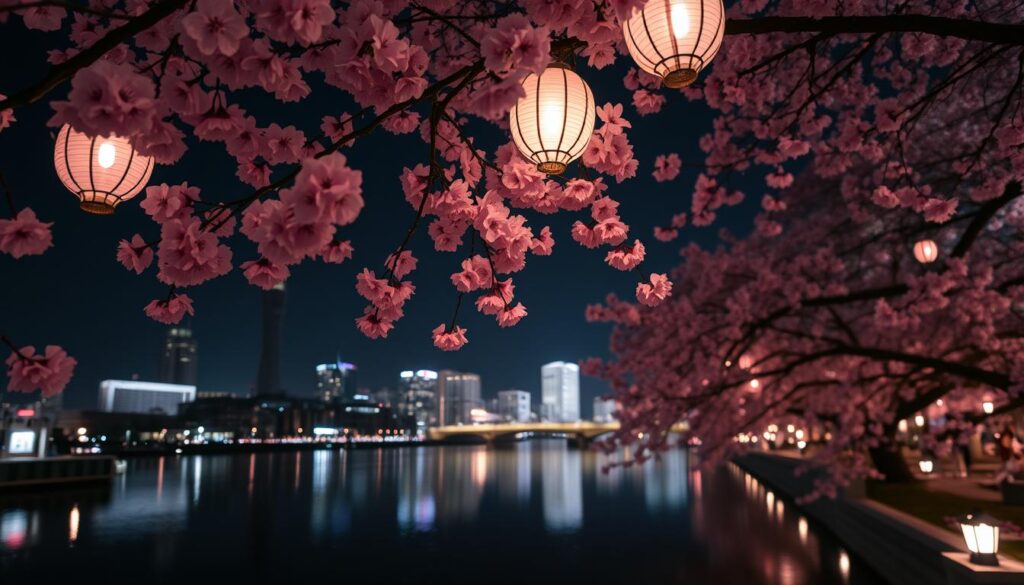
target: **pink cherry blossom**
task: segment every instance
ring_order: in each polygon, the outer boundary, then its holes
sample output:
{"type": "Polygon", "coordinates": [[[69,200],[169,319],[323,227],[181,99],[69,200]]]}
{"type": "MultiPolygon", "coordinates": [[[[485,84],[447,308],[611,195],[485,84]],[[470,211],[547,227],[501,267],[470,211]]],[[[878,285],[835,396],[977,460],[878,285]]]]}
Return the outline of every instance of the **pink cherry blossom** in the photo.
{"type": "Polygon", "coordinates": [[[199,188],[191,187],[186,183],[172,186],[165,183],[158,185],[147,187],[145,191],[146,195],[140,205],[146,213],[156,221],[162,223],[175,218],[184,218],[191,214],[191,204],[199,200],[199,188]]]}
{"type": "Polygon", "coordinates": [[[656,181],[663,182],[674,180],[680,173],[682,162],[678,154],[674,153],[666,155],[658,155],[655,160],[654,170],[652,174],[656,181]]]}
{"type": "Polygon", "coordinates": [[[363,334],[372,339],[385,338],[393,327],[393,321],[382,316],[372,307],[367,307],[365,314],[355,320],[357,327],[363,334]]]}
{"type": "Polygon", "coordinates": [[[145,314],[152,319],[159,322],[167,324],[175,324],[179,323],[185,314],[194,315],[194,311],[191,298],[184,294],[175,294],[168,299],[159,299],[151,301],[145,308],[145,314]]]}
{"type": "Polygon", "coordinates": [[[126,269],[131,270],[137,274],[141,274],[152,262],[153,258],[153,251],[151,245],[144,241],[141,235],[135,233],[130,241],[122,240],[118,244],[117,259],[126,269]]]}
{"type": "Polygon", "coordinates": [[[609,252],[606,257],[606,263],[615,268],[624,271],[631,270],[637,266],[644,260],[645,254],[645,247],[639,240],[635,240],[633,244],[629,246],[621,246],[609,252]]]}
{"type": "Polygon", "coordinates": [[[52,246],[52,233],[50,227],[54,224],[40,222],[31,208],[25,208],[20,211],[14,219],[0,219],[0,251],[17,258],[28,255],[39,255],[52,246]]]}
{"type": "Polygon", "coordinates": [[[466,329],[456,325],[450,332],[445,324],[440,324],[432,332],[434,346],[444,351],[455,351],[461,349],[467,342],[466,329]]]}
{"type": "Polygon", "coordinates": [[[73,375],[77,361],[69,356],[62,347],[54,345],[47,345],[42,355],[36,355],[34,346],[26,346],[12,353],[6,361],[8,381],[7,390],[14,392],[33,392],[39,389],[44,398],[55,396],[64,390],[73,375]]]}
{"type": "Polygon", "coordinates": [[[92,136],[129,136],[149,130],[153,123],[155,88],[151,80],[136,72],[127,64],[118,64],[105,60],[101,60],[88,67],[78,71],[72,78],[68,101],[52,103],[56,113],[48,123],[53,126],[69,124],[79,131],[92,136]]]}
{"type": "Polygon", "coordinates": [[[285,281],[288,277],[290,272],[287,266],[281,266],[273,264],[268,260],[264,258],[254,261],[248,261],[241,264],[241,268],[247,281],[251,284],[265,290],[269,290],[285,281]]]}
{"type": "Polygon", "coordinates": [[[228,247],[219,243],[216,235],[201,228],[199,218],[185,219],[171,219],[164,223],[161,230],[161,239],[157,251],[159,272],[158,279],[165,283],[180,286],[192,286],[224,274],[230,270],[232,253],[228,247]]]}
{"type": "Polygon", "coordinates": [[[405,250],[397,255],[392,254],[385,261],[386,266],[390,267],[392,276],[397,279],[403,278],[416,269],[417,261],[410,250],[405,250]]]}
{"type": "Polygon", "coordinates": [[[333,241],[320,253],[325,263],[340,264],[347,259],[351,259],[354,251],[350,241],[333,241]]]}
{"type": "Polygon", "coordinates": [[[500,309],[496,317],[499,327],[510,327],[515,325],[528,314],[525,307],[522,303],[517,303],[514,307],[500,309]]]}
{"type": "Polygon", "coordinates": [[[181,22],[185,34],[195,41],[202,55],[210,55],[216,52],[226,56],[234,55],[238,51],[240,40],[250,35],[244,20],[235,10],[232,2],[213,0],[198,0],[195,11],[184,17],[181,22]]]}
{"type": "Polygon", "coordinates": [[[656,273],[651,275],[649,284],[642,282],[637,285],[636,292],[637,300],[643,304],[649,306],[655,306],[659,304],[663,301],[671,294],[672,284],[666,275],[656,273]]]}

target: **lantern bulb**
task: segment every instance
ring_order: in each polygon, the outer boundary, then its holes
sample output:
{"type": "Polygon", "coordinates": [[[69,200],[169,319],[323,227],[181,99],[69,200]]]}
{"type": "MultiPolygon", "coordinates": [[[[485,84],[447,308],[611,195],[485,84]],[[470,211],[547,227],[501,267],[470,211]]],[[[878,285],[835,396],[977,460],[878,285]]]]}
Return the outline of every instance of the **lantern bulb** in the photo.
{"type": "Polygon", "coordinates": [[[678,40],[686,37],[690,29],[689,17],[686,9],[686,5],[681,3],[671,5],[670,14],[671,23],[674,37],[678,40]]]}
{"type": "Polygon", "coordinates": [[[98,164],[103,168],[107,169],[111,168],[114,164],[116,156],[116,148],[111,142],[104,142],[99,146],[98,153],[98,164]]]}

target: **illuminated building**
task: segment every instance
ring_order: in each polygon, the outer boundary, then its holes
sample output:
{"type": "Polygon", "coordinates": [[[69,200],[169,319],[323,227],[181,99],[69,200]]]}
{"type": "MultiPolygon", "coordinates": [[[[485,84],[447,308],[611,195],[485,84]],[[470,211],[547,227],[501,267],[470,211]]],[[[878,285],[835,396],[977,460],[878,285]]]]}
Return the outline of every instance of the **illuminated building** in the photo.
{"type": "Polygon", "coordinates": [[[334,402],[344,400],[353,400],[357,394],[356,385],[356,365],[338,360],[334,363],[316,365],[316,384],[315,395],[325,402],[334,402]]]}
{"type": "Polygon", "coordinates": [[[615,400],[606,400],[596,396],[593,401],[593,422],[606,423],[615,421],[614,413],[617,409],[617,404],[615,400]]]}
{"type": "Polygon", "coordinates": [[[529,393],[521,390],[507,390],[503,391],[499,391],[497,397],[497,411],[505,420],[513,422],[528,422],[530,419],[530,410],[531,402],[529,393]]]}
{"type": "Polygon", "coordinates": [[[193,337],[190,329],[182,327],[171,327],[167,333],[161,363],[159,381],[167,383],[193,385],[197,385],[197,342],[193,337]]]}
{"type": "Polygon", "coordinates": [[[99,410],[105,412],[171,414],[178,414],[179,405],[195,400],[196,390],[195,385],[173,384],[140,381],[114,380],[105,380],[100,383],[99,394],[99,410]]]}
{"type": "Polygon", "coordinates": [[[478,374],[442,370],[438,376],[438,424],[442,426],[447,425],[471,424],[473,420],[472,415],[472,410],[481,408],[483,404],[481,398],[481,380],[478,374]]]}
{"type": "Polygon", "coordinates": [[[542,414],[549,420],[559,422],[577,422],[580,418],[579,377],[579,368],[576,364],[557,361],[545,365],[541,367],[542,387],[542,414]]]}
{"type": "Polygon", "coordinates": [[[436,425],[438,420],[437,400],[438,380],[438,372],[430,370],[408,370],[400,372],[397,409],[402,415],[414,417],[418,428],[423,428],[436,425]]]}

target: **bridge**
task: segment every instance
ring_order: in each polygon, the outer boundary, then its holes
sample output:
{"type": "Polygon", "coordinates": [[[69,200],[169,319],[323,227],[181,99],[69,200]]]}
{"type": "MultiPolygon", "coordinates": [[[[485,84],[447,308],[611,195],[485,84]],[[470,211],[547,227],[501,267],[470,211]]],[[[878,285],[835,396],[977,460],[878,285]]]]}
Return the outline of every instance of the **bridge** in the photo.
{"type": "MultiPolygon", "coordinates": [[[[430,440],[440,441],[458,438],[478,438],[491,443],[499,438],[538,434],[547,435],[563,435],[582,443],[588,443],[601,436],[620,430],[620,422],[602,422],[580,421],[575,423],[557,422],[491,423],[441,426],[428,429],[427,435],[430,440]]],[[[676,432],[688,431],[688,425],[683,421],[673,426],[672,430],[676,432]]]]}

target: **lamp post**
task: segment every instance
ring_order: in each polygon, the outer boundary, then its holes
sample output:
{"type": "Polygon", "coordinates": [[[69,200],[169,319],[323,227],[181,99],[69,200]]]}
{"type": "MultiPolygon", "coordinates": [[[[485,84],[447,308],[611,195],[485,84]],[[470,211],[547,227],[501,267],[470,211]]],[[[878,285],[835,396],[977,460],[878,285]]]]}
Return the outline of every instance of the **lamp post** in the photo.
{"type": "Polygon", "coordinates": [[[999,523],[995,518],[983,513],[976,513],[963,516],[959,522],[967,547],[970,552],[970,563],[986,566],[998,566],[999,523]]]}

